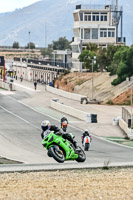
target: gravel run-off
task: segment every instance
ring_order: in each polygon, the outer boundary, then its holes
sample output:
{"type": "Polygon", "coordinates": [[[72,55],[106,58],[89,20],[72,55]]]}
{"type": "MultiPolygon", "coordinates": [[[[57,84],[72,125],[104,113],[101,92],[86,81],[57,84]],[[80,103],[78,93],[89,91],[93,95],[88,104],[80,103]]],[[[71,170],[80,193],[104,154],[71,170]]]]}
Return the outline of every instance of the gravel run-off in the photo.
{"type": "Polygon", "coordinates": [[[0,173],[0,200],[46,200],[44,199],[51,200],[65,200],[69,199],[70,200],[133,200],[133,168],[119,168],[114,169],[110,168],[107,170],[99,169],[95,170],[87,169],[83,170],[51,171],[34,172],[16,173],[17,172],[11,173],[0,173]]]}

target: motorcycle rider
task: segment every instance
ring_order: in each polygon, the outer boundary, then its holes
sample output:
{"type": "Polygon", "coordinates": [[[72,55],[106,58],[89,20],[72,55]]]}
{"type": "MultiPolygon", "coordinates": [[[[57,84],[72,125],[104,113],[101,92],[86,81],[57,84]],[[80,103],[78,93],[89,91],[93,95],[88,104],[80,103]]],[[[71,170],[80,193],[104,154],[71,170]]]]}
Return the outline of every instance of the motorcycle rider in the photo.
{"type": "Polygon", "coordinates": [[[68,122],[67,118],[64,116],[61,118],[61,127],[64,132],[66,132],[67,128],[68,122]]]}
{"type": "Polygon", "coordinates": [[[92,140],[92,138],[87,129],[85,129],[85,130],[81,137],[82,141],[82,145],[83,144],[85,136],[89,136],[90,138],[90,143],[92,140]]]}
{"type": "Polygon", "coordinates": [[[43,120],[45,121],[42,121],[41,125],[42,131],[41,135],[42,139],[46,136],[45,135],[49,134],[51,131],[54,131],[54,134],[59,135],[60,135],[65,139],[69,140],[73,145],[76,150],[78,148],[77,143],[69,133],[62,133],[58,127],[54,125],[50,125],[52,124],[47,120],[43,120]]]}

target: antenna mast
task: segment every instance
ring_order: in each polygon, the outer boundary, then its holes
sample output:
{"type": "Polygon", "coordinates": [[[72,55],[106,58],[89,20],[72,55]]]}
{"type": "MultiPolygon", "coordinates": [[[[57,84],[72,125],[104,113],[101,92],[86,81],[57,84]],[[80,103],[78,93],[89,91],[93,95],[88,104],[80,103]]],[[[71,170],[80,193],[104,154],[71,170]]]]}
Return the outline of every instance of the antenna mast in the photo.
{"type": "Polygon", "coordinates": [[[46,21],[45,24],[45,49],[47,46],[47,30],[46,21]]]}

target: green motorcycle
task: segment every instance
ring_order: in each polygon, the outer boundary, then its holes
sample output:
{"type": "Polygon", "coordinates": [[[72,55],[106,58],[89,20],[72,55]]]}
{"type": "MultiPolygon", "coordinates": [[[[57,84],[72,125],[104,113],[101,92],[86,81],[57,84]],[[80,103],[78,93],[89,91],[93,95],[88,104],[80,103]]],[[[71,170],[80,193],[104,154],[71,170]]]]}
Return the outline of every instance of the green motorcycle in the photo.
{"type": "MultiPolygon", "coordinates": [[[[44,140],[43,138],[42,144],[48,151],[48,155],[49,157],[53,157],[57,162],[62,163],[66,160],[76,160],[78,162],[84,162],[86,160],[86,156],[84,152],[81,147],[78,147],[78,150],[75,150],[73,144],[67,140],[63,138],[62,137],[61,135],[57,135],[52,131],[48,131],[47,134],[44,135],[44,140]]],[[[72,138],[72,135],[71,136],[72,138]]]]}

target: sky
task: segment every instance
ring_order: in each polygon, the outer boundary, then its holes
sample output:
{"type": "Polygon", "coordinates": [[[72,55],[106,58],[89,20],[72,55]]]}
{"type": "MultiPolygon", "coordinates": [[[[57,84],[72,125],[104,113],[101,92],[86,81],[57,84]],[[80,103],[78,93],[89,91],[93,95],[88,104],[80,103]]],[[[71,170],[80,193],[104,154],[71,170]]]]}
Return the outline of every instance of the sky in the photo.
{"type": "Polygon", "coordinates": [[[30,5],[36,2],[41,1],[39,0],[0,0],[0,13],[14,11],[15,9],[22,8],[26,6],[30,5]]]}

